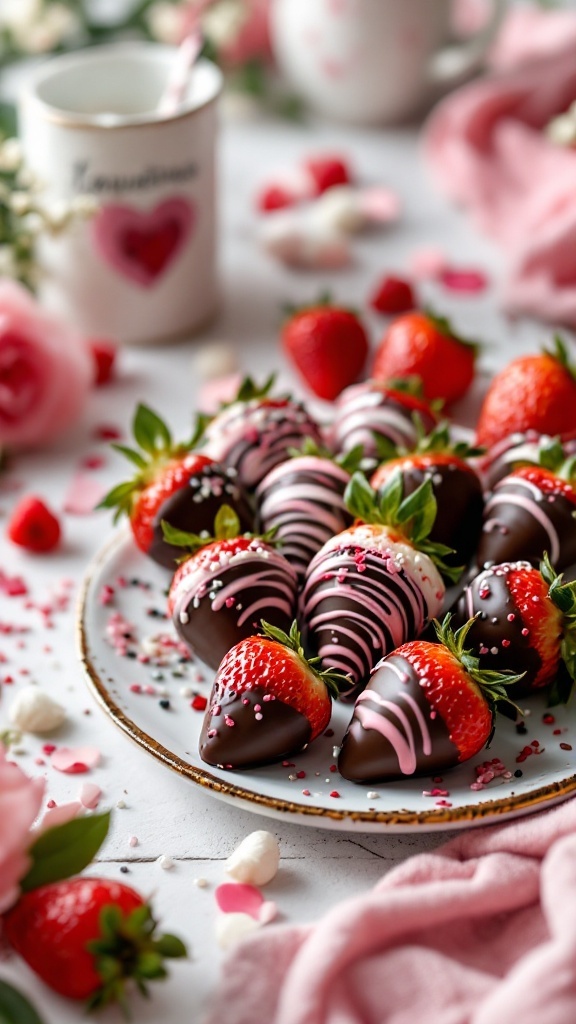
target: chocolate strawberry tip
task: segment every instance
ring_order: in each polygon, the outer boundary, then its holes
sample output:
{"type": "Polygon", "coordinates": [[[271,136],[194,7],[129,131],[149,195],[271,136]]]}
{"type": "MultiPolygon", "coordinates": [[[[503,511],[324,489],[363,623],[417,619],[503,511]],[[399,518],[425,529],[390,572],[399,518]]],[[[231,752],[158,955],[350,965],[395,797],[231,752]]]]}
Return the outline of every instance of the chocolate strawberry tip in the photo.
{"type": "Polygon", "coordinates": [[[86,950],[95,957],[95,969],[103,984],[92,994],[88,1003],[88,1010],[96,1010],[117,1001],[126,1013],[125,982],[131,978],[143,994],[147,995],[147,982],[165,979],[168,973],[164,963],[165,959],[187,957],[186,945],[176,936],[168,934],[157,937],[155,933],[157,924],[147,903],[126,914],[116,904],[109,904],[101,908],[99,920],[101,937],[87,943],[86,950]]]}

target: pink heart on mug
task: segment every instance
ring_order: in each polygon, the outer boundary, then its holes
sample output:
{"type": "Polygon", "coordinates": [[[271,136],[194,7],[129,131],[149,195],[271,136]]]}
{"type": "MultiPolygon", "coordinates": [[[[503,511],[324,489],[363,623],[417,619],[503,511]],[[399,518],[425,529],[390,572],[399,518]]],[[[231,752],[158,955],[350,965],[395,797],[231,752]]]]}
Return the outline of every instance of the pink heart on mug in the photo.
{"type": "Polygon", "coordinates": [[[174,197],[163,201],[149,211],[127,205],[109,204],[102,207],[91,224],[94,242],[101,255],[114,269],[143,287],[151,286],[164,274],[181,251],[192,231],[195,211],[191,203],[183,197],[174,197]]]}

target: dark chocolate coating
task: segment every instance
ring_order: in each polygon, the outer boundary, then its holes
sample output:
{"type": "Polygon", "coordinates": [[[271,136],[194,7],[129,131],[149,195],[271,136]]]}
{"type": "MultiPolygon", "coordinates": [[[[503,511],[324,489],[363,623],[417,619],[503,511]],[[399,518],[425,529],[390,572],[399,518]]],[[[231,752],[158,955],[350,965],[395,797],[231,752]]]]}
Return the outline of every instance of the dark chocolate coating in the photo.
{"type": "Polygon", "coordinates": [[[455,566],[468,564],[476,549],[481,532],[484,503],[481,481],[476,474],[453,463],[441,464],[426,469],[412,466],[407,459],[407,465],[402,468],[403,488],[404,497],[409,496],[429,477],[438,505],[437,516],[429,536],[430,541],[446,545],[454,549],[454,554],[445,556],[446,563],[455,566]]]}
{"type": "MultiPolygon", "coordinates": [[[[192,650],[194,654],[212,668],[217,669],[224,655],[240,641],[261,631],[260,619],[264,618],[271,624],[288,633],[295,617],[296,587],[294,583],[294,604],[289,614],[273,606],[261,608],[256,618],[248,620],[239,627],[238,622],[239,614],[234,606],[229,608],[225,606],[215,611],[208,594],[200,600],[197,608],[188,603],[186,610],[190,620],[183,624],[176,613],[172,619],[180,637],[192,650]]],[[[245,573],[244,566],[240,564],[219,571],[218,576],[228,586],[236,580],[243,580],[245,573]]],[[[266,584],[243,590],[241,598],[245,606],[253,601],[263,598],[266,594],[266,584]]]]}
{"type": "Polygon", "coordinates": [[[451,626],[456,629],[478,613],[480,614],[466,636],[466,646],[479,660],[481,670],[508,671],[525,674],[523,679],[507,688],[507,692],[512,698],[529,693],[542,664],[540,655],[532,643],[531,633],[522,636],[522,630],[526,628],[522,614],[508,586],[508,575],[505,564],[480,573],[466,588],[457,604],[451,626]]]}
{"type": "Polygon", "coordinates": [[[446,726],[440,714],[436,713],[428,701],[414,667],[401,655],[391,654],[376,668],[360,701],[356,703],[353,716],[344,737],[338,761],[338,768],[344,779],[361,784],[383,782],[423,775],[430,775],[454,766],[458,763],[458,748],[451,740],[446,726]],[[380,715],[399,731],[404,740],[414,742],[415,766],[410,774],[401,770],[398,754],[392,742],[374,728],[365,728],[360,719],[361,708],[380,715]],[[408,694],[415,702],[424,719],[431,742],[431,752],[425,755],[423,735],[417,715],[410,704],[398,696],[403,693],[408,694]],[[387,700],[399,708],[409,723],[408,731],[394,712],[367,698],[371,693],[387,700]],[[398,672],[402,674],[405,681],[399,679],[398,672]]]}
{"type": "Polygon", "coordinates": [[[223,504],[229,505],[237,514],[240,522],[240,533],[253,531],[254,516],[247,499],[234,474],[228,468],[218,464],[212,464],[206,466],[161,505],[153,523],[154,538],[148,553],[153,560],[174,571],[178,560],[182,558],[183,549],[167,543],[164,539],[161,526],[162,519],[178,529],[191,533],[199,534],[204,531],[213,536],[215,516],[223,504]]]}
{"type": "Polygon", "coordinates": [[[265,700],[266,690],[262,688],[255,688],[239,693],[228,691],[220,695],[220,703],[215,705],[213,699],[207,710],[200,737],[199,750],[202,760],[211,765],[231,769],[247,769],[271,763],[292,755],[303,749],[310,740],[311,727],[307,717],[277,698],[265,700]],[[233,721],[233,725],[227,724],[226,719],[233,721]],[[255,705],[260,706],[260,711],[256,712],[255,705]],[[219,713],[213,714],[218,707],[219,713]],[[256,718],[257,713],[263,717],[256,718]]]}
{"type": "Polygon", "coordinates": [[[485,508],[483,529],[481,534],[475,562],[480,567],[490,564],[527,560],[537,567],[542,559],[544,552],[548,553],[557,572],[576,562],[576,506],[562,494],[550,495],[542,494],[536,501],[520,477],[511,474],[500,483],[490,497],[485,508]],[[518,499],[531,503],[549,522],[559,539],[559,553],[554,553],[549,532],[530,511],[529,507],[522,507],[517,504],[518,499]],[[490,502],[497,496],[499,502],[491,508],[490,502]],[[499,500],[509,495],[513,499],[509,502],[499,500]]]}

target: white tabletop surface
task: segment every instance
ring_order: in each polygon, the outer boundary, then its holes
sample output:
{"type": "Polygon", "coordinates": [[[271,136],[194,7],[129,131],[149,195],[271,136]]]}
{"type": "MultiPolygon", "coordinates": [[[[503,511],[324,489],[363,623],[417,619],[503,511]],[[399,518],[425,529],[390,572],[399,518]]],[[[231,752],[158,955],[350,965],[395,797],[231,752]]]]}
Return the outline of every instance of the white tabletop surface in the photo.
{"type": "MultiPolygon", "coordinates": [[[[486,269],[493,286],[479,296],[454,295],[428,284],[423,290],[428,301],[452,316],[462,333],[487,341],[481,364],[488,370],[545,339],[549,332],[534,323],[509,324],[498,311],[496,286],[503,270],[499,255],[435,189],[420,159],[416,130],[357,130],[316,122],[300,125],[264,120],[225,120],[222,130],[220,192],[223,302],[219,320],[199,339],[174,347],[122,350],[115,383],[92,393],[83,421],[70,437],[47,450],[14,458],[10,471],[0,478],[0,523],[5,522],[19,493],[38,493],[59,511],[72,475],[87,454],[106,454],[106,465],[93,474],[109,486],[123,478],[122,460],[92,438],[95,425],[112,422],[127,431],[136,402],[142,399],[167,416],[177,435],[187,435],[198,383],[193,367],[194,348],[213,338],[234,343],[242,369],[260,376],[279,368],[282,383],[294,383],[277,345],[280,305],[287,300],[307,301],[328,284],[341,302],[364,309],[368,293],[381,273],[404,270],[415,247],[441,245],[455,265],[486,269]],[[363,183],[385,183],[399,192],[405,212],[399,225],[354,240],[354,267],[333,274],[291,272],[272,262],[255,241],[254,193],[280,166],[293,165],[305,154],[330,151],[346,152],[363,183]]],[[[70,716],[55,741],[70,746],[95,743],[102,751],[102,763],[87,776],[65,775],[36,762],[44,739],[25,736],[16,759],[26,772],[47,777],[47,796],[61,803],[75,798],[84,777],[96,782],[103,790],[101,806],[114,808],[110,834],[92,871],[126,882],[151,895],[163,926],[187,940],[191,959],[173,964],[168,982],[156,986],[151,1002],[133,999],[133,1020],[142,1024],[197,1024],[217,987],[222,958],[215,939],[215,886],[225,880],[224,861],[244,836],[258,828],[273,830],[281,843],[281,869],[265,893],[279,905],[280,920],[297,923],[315,919],[340,900],[366,889],[394,864],[415,853],[435,848],[447,835],[371,835],[330,832],[258,816],[219,801],[157,763],[121,733],[96,704],[88,689],[76,656],[73,607],[55,616],[53,630],[41,629],[38,611],[22,610],[23,600],[0,595],[0,622],[17,619],[31,626],[20,649],[14,636],[0,636],[0,648],[9,660],[0,666],[0,680],[10,674],[16,681],[1,687],[0,728],[5,727],[11,695],[32,677],[67,705],[70,716]],[[176,862],[172,871],[164,871],[156,861],[164,853],[176,862]],[[198,877],[209,880],[206,889],[193,884],[198,877]],[[114,809],[118,799],[125,801],[125,809],[114,809]]],[[[110,515],[101,512],[86,516],[63,516],[65,542],[56,554],[42,557],[27,555],[0,537],[0,566],[5,572],[23,575],[37,601],[66,576],[79,583],[90,559],[111,534],[110,515]]],[[[55,996],[20,962],[1,963],[0,975],[21,987],[34,1000],[47,1024],[69,1024],[85,1019],[82,1009],[55,996]]],[[[101,1015],[106,1022],[122,1019],[112,1008],[101,1015]]],[[[383,321],[371,320],[374,341],[383,321]]]]}

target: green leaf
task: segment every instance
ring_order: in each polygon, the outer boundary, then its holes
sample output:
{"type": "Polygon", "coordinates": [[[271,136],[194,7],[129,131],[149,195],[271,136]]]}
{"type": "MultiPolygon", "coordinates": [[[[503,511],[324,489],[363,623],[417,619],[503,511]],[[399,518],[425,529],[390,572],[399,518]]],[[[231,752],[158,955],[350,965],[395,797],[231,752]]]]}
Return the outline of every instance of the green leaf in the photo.
{"type": "Polygon", "coordinates": [[[204,536],[181,530],[173,526],[165,520],[161,520],[161,527],[164,539],[167,543],[177,547],[185,548],[192,552],[212,542],[215,538],[207,534],[204,536]]]}
{"type": "Polygon", "coordinates": [[[132,482],[124,482],[117,485],[108,492],[96,507],[98,509],[106,509],[120,507],[127,505],[133,493],[134,489],[132,482]]]}
{"type": "Polygon", "coordinates": [[[163,957],[172,958],[181,958],[187,956],[187,950],[185,944],[177,937],[168,933],[162,936],[154,943],[154,947],[163,957]]]}
{"type": "Polygon", "coordinates": [[[275,383],[276,373],[271,373],[262,386],[258,386],[250,376],[245,377],[241,384],[234,401],[247,402],[257,398],[263,398],[267,396],[275,383]]]}
{"type": "Polygon", "coordinates": [[[140,453],[122,444],[114,443],[110,446],[123,455],[139,469],[145,469],[147,465],[146,461],[140,453]]]}
{"type": "Polygon", "coordinates": [[[365,522],[372,522],[377,511],[377,502],[376,493],[370,485],[364,475],[360,472],[355,472],[348,483],[344,493],[344,501],[351,514],[357,518],[365,522]]]}
{"type": "Polygon", "coordinates": [[[194,429],[190,439],[187,443],[182,446],[185,450],[193,450],[199,443],[202,439],[208,425],[214,417],[208,414],[198,413],[196,416],[194,429]]]}
{"type": "Polygon", "coordinates": [[[296,648],[294,646],[294,639],[292,635],[292,632],[294,628],[294,623],[292,624],[291,633],[289,636],[286,632],[262,619],[261,622],[261,627],[264,634],[266,636],[277,641],[291,649],[297,649],[300,642],[300,636],[299,632],[297,633],[296,648]]]}
{"type": "Polygon", "coordinates": [[[67,878],[80,872],[92,861],[105,839],[108,832],[110,821],[110,812],[77,818],[48,830],[39,836],[28,851],[33,864],[20,883],[22,891],[27,892],[40,886],[67,878]]]}
{"type": "Polygon", "coordinates": [[[238,516],[234,510],[227,504],[223,504],[216,514],[214,524],[214,535],[215,539],[220,540],[232,539],[238,537],[240,532],[240,521],[238,516]]]}
{"type": "Polygon", "coordinates": [[[6,982],[0,980],[0,1024],[43,1024],[42,1020],[30,1002],[18,991],[6,982]]]}
{"type": "Polygon", "coordinates": [[[172,446],[172,439],[169,429],[161,418],[153,410],[142,404],[138,404],[133,423],[133,435],[140,448],[151,455],[169,451],[172,446]]]}

